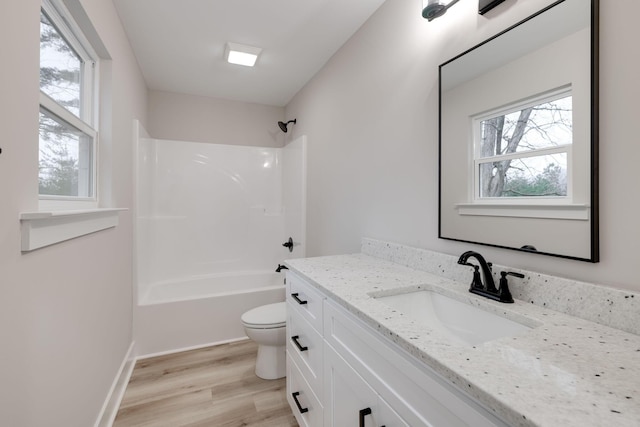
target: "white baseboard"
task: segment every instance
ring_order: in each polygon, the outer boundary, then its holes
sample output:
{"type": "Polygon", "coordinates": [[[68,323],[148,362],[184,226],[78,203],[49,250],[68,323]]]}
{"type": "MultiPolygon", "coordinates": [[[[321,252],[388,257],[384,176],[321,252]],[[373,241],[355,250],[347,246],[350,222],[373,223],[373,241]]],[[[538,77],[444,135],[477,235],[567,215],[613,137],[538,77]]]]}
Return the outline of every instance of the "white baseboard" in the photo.
{"type": "Polygon", "coordinates": [[[134,367],[136,359],[133,356],[134,352],[135,342],[132,342],[128,350],[117,374],[113,382],[96,422],[94,427],[111,427],[114,421],[125,392],[134,367]]]}
{"type": "Polygon", "coordinates": [[[150,358],[160,356],[198,349],[213,346],[248,340],[250,338],[246,337],[237,338],[209,343],[193,346],[181,348],[160,352],[136,356],[136,361],[150,358]]]}

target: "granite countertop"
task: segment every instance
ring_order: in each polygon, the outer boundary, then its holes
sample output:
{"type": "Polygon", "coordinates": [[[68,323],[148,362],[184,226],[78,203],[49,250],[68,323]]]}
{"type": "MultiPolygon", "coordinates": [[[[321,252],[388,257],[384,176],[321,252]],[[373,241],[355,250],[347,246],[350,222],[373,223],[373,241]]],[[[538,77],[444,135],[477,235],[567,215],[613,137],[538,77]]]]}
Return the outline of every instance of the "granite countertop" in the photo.
{"type": "Polygon", "coordinates": [[[589,426],[640,426],[640,336],[517,300],[512,304],[498,303],[468,292],[468,283],[462,283],[363,254],[346,255],[287,260],[286,264],[338,303],[463,390],[512,426],[584,427],[589,426]],[[431,289],[519,322],[535,327],[521,336],[498,339],[472,346],[456,342],[425,326],[421,325],[370,296],[413,291],[419,289],[431,289]]]}

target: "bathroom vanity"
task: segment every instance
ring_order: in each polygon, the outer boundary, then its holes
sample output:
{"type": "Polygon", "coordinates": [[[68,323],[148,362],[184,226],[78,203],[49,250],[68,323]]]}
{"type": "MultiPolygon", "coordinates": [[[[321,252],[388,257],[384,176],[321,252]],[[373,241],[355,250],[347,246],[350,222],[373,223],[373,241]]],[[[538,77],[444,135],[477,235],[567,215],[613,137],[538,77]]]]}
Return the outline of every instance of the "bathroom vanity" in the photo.
{"type": "Polygon", "coordinates": [[[342,307],[318,291],[300,276],[293,273],[287,275],[288,321],[287,365],[288,397],[300,426],[348,426],[352,425],[375,426],[459,426],[472,425],[480,427],[507,426],[498,419],[450,384],[429,368],[399,348],[385,341],[378,333],[342,307]]]}
{"type": "MultiPolygon", "coordinates": [[[[514,304],[503,304],[469,293],[467,283],[365,254],[348,255],[289,260],[287,278],[287,397],[299,424],[308,427],[333,426],[433,426],[597,426],[602,425],[637,426],[640,419],[640,336],[517,300],[514,304]],[[478,329],[469,336],[456,332],[455,319],[461,317],[478,329]],[[425,311],[443,311],[430,319],[421,319],[410,301],[425,305],[425,311]],[[484,334],[482,326],[497,319],[498,335],[484,334]],[[465,312],[469,307],[490,317],[486,321],[465,312]],[[522,327],[502,330],[500,318],[522,327]]],[[[626,301],[638,299],[632,294],[620,295],[626,301]]],[[[471,276],[469,269],[462,268],[459,274],[471,276]]],[[[435,268],[450,267],[441,263],[435,268]]]]}

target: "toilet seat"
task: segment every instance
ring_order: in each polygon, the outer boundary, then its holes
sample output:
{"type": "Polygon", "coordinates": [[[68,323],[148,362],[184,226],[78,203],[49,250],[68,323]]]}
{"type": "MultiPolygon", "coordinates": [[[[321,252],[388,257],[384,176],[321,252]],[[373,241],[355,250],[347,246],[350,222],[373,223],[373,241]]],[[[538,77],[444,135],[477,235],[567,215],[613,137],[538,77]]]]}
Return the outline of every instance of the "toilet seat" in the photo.
{"type": "Polygon", "coordinates": [[[241,317],[241,321],[245,327],[255,329],[271,329],[285,327],[286,323],[286,302],[281,302],[257,307],[246,312],[241,317]]]}

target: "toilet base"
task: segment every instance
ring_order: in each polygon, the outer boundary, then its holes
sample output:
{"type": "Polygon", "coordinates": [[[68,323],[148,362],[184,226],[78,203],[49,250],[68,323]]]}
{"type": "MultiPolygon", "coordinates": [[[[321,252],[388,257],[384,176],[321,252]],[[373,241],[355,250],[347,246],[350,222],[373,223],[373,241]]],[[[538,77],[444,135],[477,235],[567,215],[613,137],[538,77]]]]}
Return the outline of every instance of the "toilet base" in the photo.
{"type": "Polygon", "coordinates": [[[286,345],[278,346],[259,345],[257,355],[255,373],[260,378],[269,380],[283,378],[286,374],[286,345]]]}

